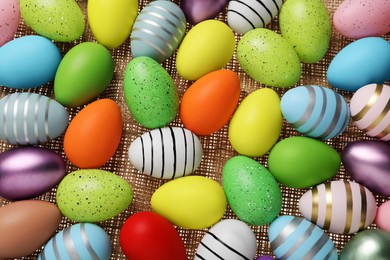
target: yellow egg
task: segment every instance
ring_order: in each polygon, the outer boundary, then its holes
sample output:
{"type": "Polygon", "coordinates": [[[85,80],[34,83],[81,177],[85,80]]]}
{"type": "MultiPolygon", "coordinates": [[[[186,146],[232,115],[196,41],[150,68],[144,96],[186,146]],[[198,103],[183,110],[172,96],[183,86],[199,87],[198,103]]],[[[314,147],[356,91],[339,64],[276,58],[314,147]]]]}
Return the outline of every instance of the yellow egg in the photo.
{"type": "Polygon", "coordinates": [[[280,99],[277,93],[273,90],[269,88],[262,88],[250,93],[239,105],[230,122],[228,130],[229,140],[233,148],[240,154],[252,157],[256,157],[261,156],[267,153],[277,141],[281,131],[283,120],[280,108],[280,99]]]}

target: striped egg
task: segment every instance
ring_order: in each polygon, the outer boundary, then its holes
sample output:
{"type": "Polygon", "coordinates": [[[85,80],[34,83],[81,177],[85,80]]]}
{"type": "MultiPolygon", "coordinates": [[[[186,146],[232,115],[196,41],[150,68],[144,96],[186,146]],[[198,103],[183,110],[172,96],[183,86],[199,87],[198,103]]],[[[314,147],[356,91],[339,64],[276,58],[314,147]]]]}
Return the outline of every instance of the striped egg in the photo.
{"type": "Polygon", "coordinates": [[[200,164],[203,153],[203,151],[201,143],[197,136],[187,129],[179,127],[165,127],[152,130],[143,134],[134,140],[130,145],[128,154],[131,164],[138,170],[147,175],[158,178],[167,179],[171,179],[188,175],[195,171],[200,164]]]}
{"type": "Polygon", "coordinates": [[[236,0],[231,0],[228,5],[227,14],[227,21],[230,28],[237,33],[244,34],[252,29],[259,28],[264,28],[279,12],[283,2],[282,0],[244,0],[240,1],[236,0]]]}
{"type": "Polygon", "coordinates": [[[172,55],[179,45],[186,31],[186,18],[181,8],[171,1],[157,0],[149,3],[141,10],[134,23],[130,38],[131,51],[134,57],[147,56],[152,58],[161,63],[172,55]]]}
{"type": "Polygon", "coordinates": [[[282,215],[273,221],[270,226],[268,231],[268,235],[272,249],[277,259],[287,259],[291,260],[296,259],[310,259],[314,260],[333,259],[337,260],[338,258],[337,251],[333,243],[326,233],[320,228],[304,218],[295,216],[282,215]]]}
{"type": "Polygon", "coordinates": [[[23,145],[44,143],[56,138],[63,134],[69,123],[67,110],[60,104],[56,101],[41,94],[22,92],[24,93],[15,93],[4,96],[0,100],[0,122],[2,122],[2,126],[0,128],[0,139],[12,144],[18,144],[23,145]]]}
{"type": "Polygon", "coordinates": [[[38,260],[63,259],[102,259],[100,260],[110,259],[111,253],[111,245],[110,238],[102,228],[97,225],[90,223],[77,223],[61,231],[51,238],[45,246],[43,251],[38,256],[38,260]]]}
{"type": "Polygon", "coordinates": [[[225,219],[220,221],[208,230],[200,242],[195,255],[195,260],[206,259],[210,260],[227,259],[231,260],[254,259],[257,248],[257,242],[255,234],[249,226],[240,220],[234,219],[225,219]]]}
{"type": "Polygon", "coordinates": [[[350,102],[350,107],[352,119],[357,127],[365,132],[368,136],[377,138],[384,141],[390,141],[390,86],[382,84],[368,84],[357,90],[353,95],[350,102]]]}
{"type": "Polygon", "coordinates": [[[297,131],[307,136],[320,139],[329,139],[337,136],[343,133],[349,123],[350,117],[350,111],[346,100],[339,94],[329,88],[312,85],[301,86],[288,90],[283,96],[281,100],[281,110],[284,117],[297,131]]]}
{"type": "Polygon", "coordinates": [[[347,181],[333,181],[318,185],[310,190],[303,194],[299,201],[299,210],[304,217],[324,229],[334,233],[345,234],[349,234],[354,233],[365,228],[374,221],[376,213],[376,202],[372,193],[366,188],[358,183],[347,181]]]}

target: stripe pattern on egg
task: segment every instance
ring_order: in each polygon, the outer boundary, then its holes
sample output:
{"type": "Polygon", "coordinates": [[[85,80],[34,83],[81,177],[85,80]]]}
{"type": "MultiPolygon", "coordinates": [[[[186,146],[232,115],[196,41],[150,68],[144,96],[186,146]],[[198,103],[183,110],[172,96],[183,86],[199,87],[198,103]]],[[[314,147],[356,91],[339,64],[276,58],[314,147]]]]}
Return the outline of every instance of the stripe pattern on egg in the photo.
{"type": "Polygon", "coordinates": [[[252,29],[265,27],[279,12],[283,2],[282,0],[231,0],[228,5],[227,14],[227,20],[229,27],[231,27],[233,31],[240,34],[244,34],[252,29]]]}
{"type": "Polygon", "coordinates": [[[348,125],[350,118],[350,111],[347,103],[343,96],[328,88],[314,85],[309,85],[307,86],[301,86],[288,90],[283,96],[281,100],[281,110],[284,117],[297,131],[307,136],[319,139],[328,139],[341,135],[348,125]]]}
{"type": "Polygon", "coordinates": [[[390,139],[390,86],[383,84],[368,84],[357,90],[353,95],[350,102],[350,107],[352,119],[357,127],[365,132],[368,136],[377,138],[384,141],[389,141],[390,139]]]}
{"type": "Polygon", "coordinates": [[[189,130],[181,127],[165,127],[152,130],[143,134],[134,140],[130,145],[128,154],[131,164],[137,169],[143,173],[150,176],[163,179],[171,179],[188,175],[195,171],[200,164],[203,153],[203,151],[201,143],[197,136],[189,130]]]}
{"type": "Polygon", "coordinates": [[[299,209],[302,215],[307,219],[311,221],[320,227],[331,232],[342,234],[349,234],[354,233],[365,228],[373,222],[376,214],[376,203],[375,198],[371,192],[366,188],[358,183],[347,181],[332,181],[317,186],[303,194],[299,201],[299,209]]]}
{"type": "Polygon", "coordinates": [[[147,56],[152,58],[161,63],[172,55],[179,45],[186,31],[186,19],[184,14],[180,7],[174,3],[170,1],[157,0],[151,2],[144,7],[136,18],[130,38],[131,50],[134,57],[147,56]]]}
{"type": "Polygon", "coordinates": [[[2,122],[2,126],[0,128],[0,138],[8,143],[23,145],[30,145],[44,143],[60,136],[65,130],[69,123],[69,115],[66,109],[56,101],[43,95],[34,93],[21,92],[19,93],[13,93],[5,96],[0,99],[0,122],[2,122]]]}

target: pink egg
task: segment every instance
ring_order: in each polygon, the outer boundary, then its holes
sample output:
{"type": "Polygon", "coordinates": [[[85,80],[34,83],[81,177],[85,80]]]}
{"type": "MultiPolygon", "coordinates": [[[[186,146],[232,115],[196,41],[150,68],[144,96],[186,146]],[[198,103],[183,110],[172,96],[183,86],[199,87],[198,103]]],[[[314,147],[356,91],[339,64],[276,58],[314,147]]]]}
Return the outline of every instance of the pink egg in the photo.
{"type": "Polygon", "coordinates": [[[344,0],[338,7],[335,12],[333,18],[333,22],[335,29],[343,35],[350,38],[357,39],[370,36],[382,36],[390,31],[390,0],[344,0]]]}
{"type": "Polygon", "coordinates": [[[20,19],[20,15],[19,0],[1,0],[0,3],[0,46],[13,39],[14,35],[17,31],[19,25],[20,19]]]}
{"type": "Polygon", "coordinates": [[[379,228],[386,231],[390,232],[390,220],[389,222],[390,216],[390,200],[386,202],[379,206],[376,217],[375,222],[378,227],[379,228]]]}

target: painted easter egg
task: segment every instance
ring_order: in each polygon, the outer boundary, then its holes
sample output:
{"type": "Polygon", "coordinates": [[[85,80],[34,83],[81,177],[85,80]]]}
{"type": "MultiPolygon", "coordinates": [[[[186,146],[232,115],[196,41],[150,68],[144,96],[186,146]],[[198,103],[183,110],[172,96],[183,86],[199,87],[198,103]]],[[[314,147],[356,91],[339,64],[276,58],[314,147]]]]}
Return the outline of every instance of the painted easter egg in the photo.
{"type": "Polygon", "coordinates": [[[176,69],[181,77],[187,80],[196,80],[212,71],[218,70],[226,66],[233,56],[235,48],[235,41],[234,34],[230,27],[222,21],[211,19],[199,23],[189,30],[183,39],[176,56],[176,69]]]}
{"type": "Polygon", "coordinates": [[[285,119],[299,132],[307,136],[320,139],[328,139],[341,135],[348,125],[350,118],[350,112],[349,107],[344,97],[329,88],[312,85],[301,86],[288,90],[283,96],[281,100],[281,111],[285,119]]]}
{"type": "Polygon", "coordinates": [[[252,157],[257,157],[266,154],[277,141],[282,128],[283,119],[280,109],[280,100],[278,94],[273,90],[269,88],[262,88],[254,91],[244,98],[231,118],[228,128],[228,134],[229,140],[233,148],[240,154],[252,157]]]}
{"type": "Polygon", "coordinates": [[[353,95],[350,101],[350,108],[352,119],[357,127],[365,132],[369,136],[377,138],[384,141],[390,141],[390,112],[389,114],[390,106],[390,86],[382,84],[368,84],[357,90],[353,95]]]}
{"type": "Polygon", "coordinates": [[[388,221],[390,218],[390,201],[386,201],[378,207],[376,216],[375,221],[375,223],[379,229],[381,229],[390,232],[390,222],[388,221]]]}
{"type": "Polygon", "coordinates": [[[62,217],[61,213],[55,204],[41,200],[20,200],[22,201],[13,202],[0,207],[0,235],[0,258],[20,258],[31,254],[43,246],[46,241],[53,235],[58,228],[62,217]]]}
{"type": "Polygon", "coordinates": [[[224,8],[227,4],[228,0],[182,0],[180,2],[180,6],[184,13],[189,23],[194,25],[202,21],[215,18],[224,8]]]}
{"type": "Polygon", "coordinates": [[[17,31],[20,21],[21,16],[20,14],[20,10],[19,1],[17,0],[4,0],[0,2],[0,46],[4,45],[7,42],[13,39],[15,34],[17,31]]]}
{"type": "Polygon", "coordinates": [[[282,215],[272,222],[269,228],[268,232],[271,248],[278,259],[327,259],[338,260],[338,255],[335,246],[330,238],[322,229],[303,218],[295,216],[282,215]]]}
{"type": "Polygon", "coordinates": [[[76,223],[62,230],[49,240],[44,249],[38,256],[38,260],[53,259],[94,259],[109,260],[111,255],[111,242],[108,235],[103,228],[91,223],[76,223]],[[72,244],[72,247],[68,246],[72,244]]]}
{"type": "Polygon", "coordinates": [[[138,170],[147,175],[158,178],[167,179],[172,179],[188,175],[194,172],[201,162],[203,152],[201,143],[197,136],[187,129],[179,127],[166,127],[152,130],[143,134],[134,140],[130,145],[128,154],[131,164],[138,170]]]}
{"type": "Polygon", "coordinates": [[[390,78],[390,70],[388,69],[390,66],[390,43],[384,39],[379,37],[367,37],[352,42],[347,45],[336,54],[330,63],[327,72],[327,79],[333,87],[346,91],[355,91],[368,84],[374,83],[381,84],[390,78]]]}
{"type": "Polygon", "coordinates": [[[208,259],[212,260],[223,259],[237,260],[246,259],[253,259],[256,254],[257,244],[257,240],[255,235],[251,228],[248,225],[241,221],[236,219],[223,219],[210,228],[203,237],[198,246],[194,259],[198,260],[203,259],[208,259]]]}
{"type": "Polygon", "coordinates": [[[301,69],[300,60],[296,52],[291,44],[279,34],[268,29],[264,28],[258,28],[249,31],[242,36],[237,45],[237,60],[242,68],[250,77],[259,82],[274,87],[290,87],[297,83],[300,79],[301,73],[301,69]]]}
{"type": "Polygon", "coordinates": [[[98,168],[103,165],[115,154],[120,142],[122,131],[122,118],[121,111],[116,102],[110,99],[100,99],[91,103],[82,109],[71,121],[68,128],[65,133],[64,140],[64,152],[68,159],[75,165],[80,168],[98,168]]]}
{"type": "Polygon", "coordinates": [[[195,229],[200,229],[210,227],[221,219],[224,214],[227,202],[226,201],[225,194],[219,183],[209,178],[202,176],[186,176],[184,177],[175,179],[165,183],[154,192],[151,199],[151,206],[154,211],[164,217],[173,224],[184,228],[195,229]]]}
{"type": "Polygon", "coordinates": [[[304,217],[325,230],[335,233],[344,234],[351,234],[365,228],[374,221],[376,213],[376,205],[375,198],[371,192],[366,188],[358,183],[347,181],[333,181],[318,185],[302,195],[299,201],[299,210],[304,217]]]}
{"type": "Polygon", "coordinates": [[[288,137],[276,143],[270,152],[268,159],[268,164],[269,170],[278,182],[288,187],[297,188],[306,188],[318,184],[335,176],[339,169],[341,164],[341,159],[339,154],[334,148],[323,142],[312,138],[299,136],[294,136],[292,137],[288,137]]]}
{"type": "Polygon", "coordinates": [[[81,222],[99,222],[110,219],[116,216],[126,209],[131,204],[133,197],[133,192],[131,187],[126,180],[108,171],[97,169],[87,169],[85,170],[78,170],[67,174],[59,184],[56,193],[56,200],[59,208],[64,216],[74,221],[81,222]]]}
{"type": "Polygon", "coordinates": [[[171,1],[159,0],[148,3],[141,11],[135,21],[131,34],[131,39],[130,44],[133,57],[147,56],[153,58],[159,63],[161,63],[171,56],[177,49],[186,31],[186,19],[184,14],[180,7],[171,1]]]}
{"type": "Polygon", "coordinates": [[[33,35],[29,35],[20,37],[8,42],[0,48],[0,85],[12,88],[25,89],[39,87],[54,80],[55,75],[62,58],[60,51],[53,42],[41,36],[33,35]]]}
{"type": "Polygon", "coordinates": [[[69,123],[67,110],[60,104],[54,100],[40,94],[23,92],[19,92],[6,95],[0,99],[0,119],[4,126],[0,128],[0,138],[8,143],[24,145],[31,144],[38,144],[47,142],[58,137],[63,134],[69,123]]]}
{"type": "Polygon", "coordinates": [[[282,0],[276,0],[272,1],[268,0],[263,0],[259,1],[253,0],[247,0],[241,1],[233,0],[229,2],[227,10],[227,21],[228,25],[232,28],[235,33],[244,34],[252,29],[258,28],[262,28],[269,24],[274,17],[278,14],[282,5],[282,0]]]}
{"type": "Polygon", "coordinates": [[[237,107],[240,95],[240,80],[237,74],[230,70],[216,70],[218,71],[211,72],[202,77],[192,84],[185,92],[181,99],[180,110],[180,117],[183,123],[184,127],[199,135],[209,135],[221,129],[229,120],[236,108],[237,107]]]}

